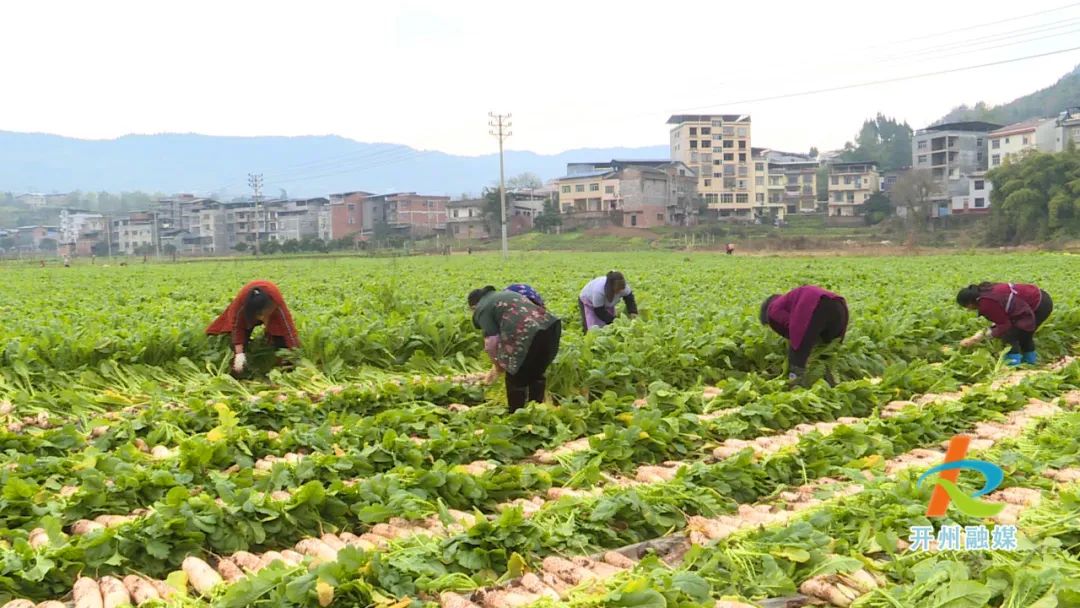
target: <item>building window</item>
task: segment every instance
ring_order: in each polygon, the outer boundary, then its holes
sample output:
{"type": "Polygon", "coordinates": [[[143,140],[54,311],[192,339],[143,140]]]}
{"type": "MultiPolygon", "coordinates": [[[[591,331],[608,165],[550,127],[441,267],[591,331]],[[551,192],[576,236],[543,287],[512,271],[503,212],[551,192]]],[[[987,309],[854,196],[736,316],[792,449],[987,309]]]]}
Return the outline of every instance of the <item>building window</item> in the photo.
{"type": "Polygon", "coordinates": [[[740,153],[739,156],[739,162],[741,162],[745,163],[747,159],[746,158],[746,154],[744,153],[740,153]]]}
{"type": "Polygon", "coordinates": [[[592,192],[598,192],[600,189],[600,185],[597,183],[593,183],[589,184],[589,191],[592,192]]]}
{"type": "Polygon", "coordinates": [[[839,185],[839,176],[831,176],[831,184],[834,185],[839,185]]]}
{"type": "Polygon", "coordinates": [[[920,164],[926,164],[928,160],[928,155],[923,154],[925,155],[919,155],[918,157],[918,161],[916,161],[920,164]]]}
{"type": "Polygon", "coordinates": [[[764,163],[760,162],[756,162],[758,163],[755,163],[755,171],[759,172],[763,172],[765,170],[764,167],[764,163]]]}
{"type": "Polygon", "coordinates": [[[575,192],[584,192],[585,188],[584,184],[579,184],[575,185],[575,192]]]}
{"type": "Polygon", "coordinates": [[[705,179],[704,180],[704,187],[709,188],[707,187],[711,187],[712,180],[707,178],[705,179]]]}
{"type": "Polygon", "coordinates": [[[701,143],[701,147],[704,148],[710,148],[711,146],[711,141],[709,140],[702,140],[701,143]]]}
{"type": "Polygon", "coordinates": [[[765,199],[765,194],[760,192],[755,194],[755,199],[756,203],[764,203],[765,199]]]}
{"type": "Polygon", "coordinates": [[[994,166],[1000,165],[1001,161],[1000,156],[999,154],[994,154],[991,158],[991,165],[994,166]]]}
{"type": "Polygon", "coordinates": [[[738,174],[740,177],[744,177],[748,176],[748,167],[744,166],[739,166],[738,169],[738,174]]]}
{"type": "Polygon", "coordinates": [[[711,128],[709,127],[701,127],[701,135],[710,135],[711,133],[711,128]]]}
{"type": "Polygon", "coordinates": [[[1010,138],[1006,137],[1004,141],[1005,144],[1009,144],[1010,142],[1010,138]]]}
{"type": "Polygon", "coordinates": [[[733,127],[723,127],[723,135],[728,136],[733,136],[735,135],[735,131],[733,127]]]}
{"type": "Polygon", "coordinates": [[[746,140],[740,140],[739,143],[739,149],[746,149],[747,145],[747,144],[746,140]]]}
{"type": "Polygon", "coordinates": [[[724,165],[723,172],[725,176],[735,176],[735,165],[724,165]]]}
{"type": "Polygon", "coordinates": [[[613,194],[614,192],[614,186],[610,185],[606,186],[605,187],[605,193],[608,194],[613,194]]]}
{"type": "Polygon", "coordinates": [[[734,147],[734,141],[732,140],[724,140],[723,145],[724,149],[729,149],[734,147]]]}
{"type": "Polygon", "coordinates": [[[991,143],[991,148],[994,149],[1000,149],[1001,141],[998,139],[994,139],[991,143]]]}
{"type": "Polygon", "coordinates": [[[563,193],[570,193],[571,191],[571,186],[567,185],[563,185],[565,186],[562,186],[561,191],[563,193]]]}
{"type": "Polygon", "coordinates": [[[802,176],[802,180],[804,184],[813,184],[815,180],[816,176],[811,174],[805,174],[802,176]]]}
{"type": "Polygon", "coordinates": [[[693,149],[697,149],[698,145],[696,144],[698,144],[697,140],[691,140],[690,143],[690,148],[693,149]]]}
{"type": "Polygon", "coordinates": [[[726,161],[730,162],[734,162],[734,153],[724,153],[723,160],[726,161]]]}
{"type": "Polygon", "coordinates": [[[755,179],[755,185],[758,186],[764,186],[765,180],[763,176],[757,176],[755,179]]]}
{"type": "Polygon", "coordinates": [[[696,136],[697,134],[697,128],[695,127],[691,127],[690,126],[689,131],[690,136],[696,136]]]}
{"type": "Polygon", "coordinates": [[[978,138],[977,137],[976,142],[977,147],[981,147],[983,144],[983,138],[978,138]]]}
{"type": "Polygon", "coordinates": [[[711,126],[714,127],[721,127],[722,123],[722,121],[718,120],[712,120],[711,122],[711,126]]]}
{"type": "Polygon", "coordinates": [[[1024,145],[1028,145],[1029,143],[1029,137],[1027,136],[1023,136],[1022,139],[1022,144],[1024,145]]]}
{"type": "Polygon", "coordinates": [[[709,163],[712,162],[712,154],[710,153],[701,153],[700,158],[701,162],[705,163],[709,163]]]}
{"type": "Polygon", "coordinates": [[[844,177],[844,181],[845,185],[849,185],[852,184],[852,176],[848,175],[844,177]]]}
{"type": "Polygon", "coordinates": [[[720,199],[721,197],[721,203],[729,204],[734,202],[734,198],[733,194],[729,193],[722,193],[720,199]]]}
{"type": "Polygon", "coordinates": [[[744,127],[740,127],[737,131],[739,137],[746,137],[747,135],[747,129],[744,127]]]}
{"type": "Polygon", "coordinates": [[[720,166],[721,162],[719,159],[717,159],[713,161],[713,164],[718,166],[719,164],[720,166]]]}
{"type": "Polygon", "coordinates": [[[715,172],[712,174],[714,178],[718,178],[722,177],[722,173],[716,172],[715,172]]]}
{"type": "Polygon", "coordinates": [[[984,208],[985,206],[985,199],[980,197],[978,197],[974,199],[974,207],[977,208],[984,208]]]}
{"type": "Polygon", "coordinates": [[[918,142],[917,147],[918,150],[924,150],[927,148],[927,144],[928,142],[926,140],[922,140],[918,142]]]}
{"type": "Polygon", "coordinates": [[[658,213],[657,216],[657,221],[663,222],[664,220],[664,214],[660,213],[658,213]]]}
{"type": "Polygon", "coordinates": [[[748,203],[748,193],[740,193],[736,195],[736,203],[741,204],[748,203]]]}
{"type": "Polygon", "coordinates": [[[983,180],[974,180],[974,189],[977,190],[983,190],[985,185],[983,180]]]}

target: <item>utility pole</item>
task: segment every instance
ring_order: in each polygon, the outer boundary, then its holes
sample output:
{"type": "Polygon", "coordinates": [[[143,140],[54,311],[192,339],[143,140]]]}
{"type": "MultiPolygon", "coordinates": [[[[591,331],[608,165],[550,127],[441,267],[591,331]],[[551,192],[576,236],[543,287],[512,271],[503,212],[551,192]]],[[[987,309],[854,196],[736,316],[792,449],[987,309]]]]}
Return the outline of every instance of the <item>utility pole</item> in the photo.
{"type": "Polygon", "coordinates": [[[258,174],[248,173],[248,183],[253,191],[253,197],[255,204],[255,256],[260,255],[260,233],[259,228],[261,192],[263,184],[263,174],[258,174]]]}
{"type": "Polygon", "coordinates": [[[504,157],[503,152],[504,140],[512,134],[510,130],[511,124],[511,114],[501,114],[489,113],[489,125],[491,129],[490,134],[498,138],[499,146],[500,184],[500,209],[502,254],[504,259],[508,257],[508,249],[506,215],[506,199],[504,169],[504,157]]]}

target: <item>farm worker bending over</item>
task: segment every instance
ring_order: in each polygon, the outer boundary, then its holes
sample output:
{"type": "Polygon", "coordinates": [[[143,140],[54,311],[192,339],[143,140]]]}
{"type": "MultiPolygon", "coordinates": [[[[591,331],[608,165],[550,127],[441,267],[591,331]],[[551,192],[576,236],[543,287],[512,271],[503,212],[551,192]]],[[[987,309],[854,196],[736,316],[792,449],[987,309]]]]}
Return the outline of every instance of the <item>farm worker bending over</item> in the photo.
{"type": "Polygon", "coordinates": [[[546,371],[558,352],[562,326],[561,320],[516,292],[495,290],[491,285],[471,291],[466,301],[473,312],[473,325],[483,331],[485,349],[495,366],[491,379],[499,372],[505,372],[508,407],[511,413],[522,407],[529,401],[541,402],[545,399],[546,371]]]}
{"type": "Polygon", "coordinates": [[[613,322],[616,315],[616,307],[620,300],[625,300],[627,313],[633,318],[637,315],[638,311],[634,295],[621,272],[612,271],[587,283],[580,293],[579,304],[581,312],[584,332],[588,332],[592,328],[603,327],[613,322]]]}
{"type": "Polygon", "coordinates": [[[1013,367],[1022,363],[1035,364],[1037,359],[1033,337],[1035,330],[1051,315],[1053,304],[1050,295],[1035,285],[985,282],[978,285],[970,285],[960,290],[957,296],[957,303],[964,308],[978,311],[979,315],[993,322],[993,326],[962,341],[961,346],[970,347],[990,336],[997,338],[1011,346],[1011,350],[1006,356],[1006,363],[1013,367]]]}
{"type": "Polygon", "coordinates": [[[245,349],[256,326],[264,324],[266,337],[277,349],[286,348],[293,349],[299,347],[299,339],[289,310],[277,286],[267,281],[255,281],[245,285],[239,292],[226,309],[206,330],[207,335],[231,334],[234,356],[232,367],[234,373],[241,373],[246,365],[245,349]]]}
{"type": "MultiPolygon", "coordinates": [[[[804,384],[807,363],[812,350],[819,342],[825,344],[837,339],[843,339],[848,325],[848,310],[843,297],[814,285],[804,285],[796,288],[782,295],[778,294],[769,296],[763,303],[760,310],[760,322],[767,325],[790,342],[788,351],[789,383],[804,384]]],[[[827,381],[832,382],[831,374],[827,372],[827,381]]]]}
{"type": "Polygon", "coordinates": [[[506,287],[506,291],[518,293],[540,308],[545,308],[545,304],[543,300],[536,290],[527,284],[513,284],[506,287]]]}

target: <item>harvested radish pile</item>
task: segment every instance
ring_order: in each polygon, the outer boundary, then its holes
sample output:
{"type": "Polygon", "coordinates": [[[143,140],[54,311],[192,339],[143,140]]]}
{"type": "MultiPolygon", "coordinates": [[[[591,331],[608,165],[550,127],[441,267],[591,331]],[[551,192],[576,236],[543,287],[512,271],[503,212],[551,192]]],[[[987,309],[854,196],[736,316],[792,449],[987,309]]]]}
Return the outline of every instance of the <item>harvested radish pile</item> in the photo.
{"type": "MultiPolygon", "coordinates": [[[[512,608],[522,606],[736,608],[822,605],[887,608],[962,606],[1080,606],[1080,521],[1080,366],[1070,358],[1080,320],[1068,307],[1080,294],[1064,255],[939,256],[904,259],[738,259],[657,252],[630,256],[538,254],[515,260],[512,274],[493,257],[262,261],[258,272],[280,286],[297,320],[302,348],[277,354],[255,332],[246,376],[230,378],[227,338],[207,338],[201,331],[247,279],[253,268],[212,263],[3,270],[13,288],[0,301],[0,608],[98,608],[127,606],[512,608]],[[548,372],[549,401],[508,414],[502,384],[482,385],[489,363],[463,300],[471,287],[497,281],[530,281],[565,323],[559,356],[548,372]],[[1018,370],[1005,368],[993,343],[969,350],[947,349],[985,323],[953,303],[956,288],[986,278],[1037,276],[1059,307],[1036,337],[1041,362],[1018,370]],[[756,321],[755,310],[765,296],[804,282],[817,282],[846,296],[853,320],[844,343],[819,350],[811,361],[809,388],[790,388],[783,378],[786,343],[756,321]],[[959,433],[971,436],[968,455],[1000,465],[1004,481],[978,500],[1001,508],[982,520],[950,506],[944,519],[924,516],[936,479],[917,484],[920,474],[944,461],[948,442],[959,433]],[[640,318],[582,336],[576,302],[588,266],[625,272],[643,310],[640,318]],[[912,527],[958,527],[972,547],[985,525],[989,548],[957,552],[936,536],[927,548],[913,546],[912,527]],[[1016,547],[1000,549],[1006,529],[1015,529],[1016,547]],[[289,370],[273,367],[280,354],[293,364],[289,370]],[[839,383],[821,382],[827,366],[839,383]]],[[[955,483],[969,497],[983,486],[981,474],[965,469],[955,483]]]]}

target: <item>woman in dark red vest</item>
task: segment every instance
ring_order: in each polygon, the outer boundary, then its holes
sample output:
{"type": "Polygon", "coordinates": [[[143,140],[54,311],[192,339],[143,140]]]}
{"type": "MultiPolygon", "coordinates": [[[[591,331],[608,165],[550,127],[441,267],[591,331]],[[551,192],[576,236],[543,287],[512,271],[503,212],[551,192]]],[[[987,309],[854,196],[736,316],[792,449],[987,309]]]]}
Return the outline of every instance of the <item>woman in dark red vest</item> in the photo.
{"type": "Polygon", "coordinates": [[[219,335],[230,334],[234,352],[232,371],[237,374],[243,371],[246,365],[245,349],[249,342],[254,328],[259,325],[264,325],[267,340],[277,348],[295,349],[301,345],[288,306],[276,285],[267,281],[255,281],[245,285],[236,296],[225,311],[206,330],[207,335],[219,335]]]}
{"type": "Polygon", "coordinates": [[[1053,305],[1050,295],[1035,285],[1029,284],[984,282],[978,285],[971,285],[960,290],[957,296],[957,303],[965,308],[978,311],[979,315],[991,321],[993,326],[962,341],[960,346],[971,347],[989,336],[999,339],[1012,347],[1006,357],[1006,363],[1013,367],[1022,363],[1035,364],[1037,359],[1033,337],[1036,330],[1051,314],[1053,305]]]}
{"type": "MultiPolygon", "coordinates": [[[[789,340],[788,358],[789,380],[792,384],[805,384],[806,366],[811,352],[815,345],[828,343],[845,336],[848,323],[848,310],[843,297],[814,285],[804,285],[783,294],[770,295],[763,303],[760,310],[760,320],[763,325],[767,324],[780,335],[789,340]]],[[[828,369],[825,378],[830,384],[835,383],[828,369]]]]}

